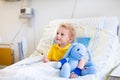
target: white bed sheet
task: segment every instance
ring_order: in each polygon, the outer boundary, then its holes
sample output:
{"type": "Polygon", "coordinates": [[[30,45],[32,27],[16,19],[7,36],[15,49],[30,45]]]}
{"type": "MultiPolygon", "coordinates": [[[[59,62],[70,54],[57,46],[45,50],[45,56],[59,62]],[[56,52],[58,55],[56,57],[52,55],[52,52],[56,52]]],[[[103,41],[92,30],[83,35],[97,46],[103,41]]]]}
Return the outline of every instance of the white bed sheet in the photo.
{"type": "Polygon", "coordinates": [[[54,63],[56,62],[52,62],[44,63],[41,61],[40,61],[42,57],[41,56],[37,56],[37,57],[28,58],[17,63],[1,70],[0,71],[0,80],[99,80],[94,76],[96,75],[91,75],[81,76],[77,78],[72,79],[68,79],[59,77],[59,70],[54,68],[54,63]]]}

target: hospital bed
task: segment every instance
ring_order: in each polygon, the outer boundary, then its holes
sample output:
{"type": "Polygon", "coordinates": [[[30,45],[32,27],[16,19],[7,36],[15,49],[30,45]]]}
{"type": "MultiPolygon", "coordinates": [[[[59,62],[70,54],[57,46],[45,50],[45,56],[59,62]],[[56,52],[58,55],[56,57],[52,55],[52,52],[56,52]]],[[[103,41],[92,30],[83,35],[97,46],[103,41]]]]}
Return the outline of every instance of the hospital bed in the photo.
{"type": "Polygon", "coordinates": [[[113,70],[116,67],[120,64],[120,46],[118,34],[119,21],[117,17],[86,17],[88,18],[74,19],[59,19],[51,21],[45,27],[44,32],[42,36],[36,49],[29,57],[22,60],[3,69],[0,70],[0,80],[108,80],[109,76],[109,75],[113,70]],[[77,34],[76,37],[82,37],[86,38],[88,37],[91,39],[87,48],[92,51],[92,58],[94,62],[97,67],[97,73],[95,74],[91,74],[83,76],[79,76],[78,78],[71,79],[61,78],[59,75],[59,69],[55,69],[54,66],[54,62],[43,63],[42,61],[43,55],[47,55],[48,52],[50,48],[53,43],[55,36],[57,27],[58,27],[61,22],[67,22],[71,23],[75,26],[76,34],[77,34]]]}

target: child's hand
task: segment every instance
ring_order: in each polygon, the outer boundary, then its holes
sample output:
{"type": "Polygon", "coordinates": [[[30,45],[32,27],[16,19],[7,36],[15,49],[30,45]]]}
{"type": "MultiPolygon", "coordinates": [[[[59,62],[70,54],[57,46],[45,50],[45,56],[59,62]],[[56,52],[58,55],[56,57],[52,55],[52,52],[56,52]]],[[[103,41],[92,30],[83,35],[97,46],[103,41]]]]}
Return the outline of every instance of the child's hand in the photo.
{"type": "Polygon", "coordinates": [[[78,68],[75,68],[70,76],[70,78],[76,78],[81,75],[81,73],[82,69],[78,68]]]}
{"type": "Polygon", "coordinates": [[[71,73],[70,78],[77,78],[79,76],[77,74],[73,73],[71,73]]]}
{"type": "Polygon", "coordinates": [[[45,56],[44,55],[43,60],[44,63],[49,62],[49,59],[45,56]]]}

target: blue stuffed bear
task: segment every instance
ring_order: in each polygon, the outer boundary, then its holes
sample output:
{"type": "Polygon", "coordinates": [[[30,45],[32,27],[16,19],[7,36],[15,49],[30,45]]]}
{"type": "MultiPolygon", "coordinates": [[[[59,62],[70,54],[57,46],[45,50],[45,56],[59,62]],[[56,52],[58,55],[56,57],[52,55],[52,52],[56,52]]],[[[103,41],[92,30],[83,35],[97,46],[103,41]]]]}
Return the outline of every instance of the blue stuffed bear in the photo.
{"type": "Polygon", "coordinates": [[[68,50],[66,54],[63,59],[59,60],[61,61],[56,62],[55,67],[56,68],[58,69],[59,67],[60,71],[60,76],[65,78],[69,78],[71,73],[74,73],[78,75],[79,76],[81,76],[89,74],[95,74],[96,72],[96,68],[91,59],[91,56],[87,49],[83,44],[79,43],[73,43],[69,49],[68,50]],[[81,61],[81,57],[82,59],[88,52],[89,58],[89,59],[85,66],[84,65],[84,69],[77,68],[77,66],[80,59],[81,61]]]}

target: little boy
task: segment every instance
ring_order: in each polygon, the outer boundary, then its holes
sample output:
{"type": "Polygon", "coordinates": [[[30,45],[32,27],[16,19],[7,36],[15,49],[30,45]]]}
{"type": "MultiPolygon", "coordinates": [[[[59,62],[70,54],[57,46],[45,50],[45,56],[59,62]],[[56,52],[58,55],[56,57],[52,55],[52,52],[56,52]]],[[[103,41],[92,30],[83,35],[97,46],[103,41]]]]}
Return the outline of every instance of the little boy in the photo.
{"type": "MultiPolygon", "coordinates": [[[[72,24],[68,23],[62,23],[58,28],[57,30],[56,37],[55,36],[56,43],[52,45],[52,46],[47,56],[46,58],[46,55],[43,59],[43,62],[56,61],[57,61],[61,60],[71,45],[71,41],[72,43],[75,39],[75,31],[72,24]]],[[[85,64],[85,59],[82,59],[79,61],[78,68],[75,68],[77,69],[73,71],[76,71],[72,73],[70,77],[71,78],[75,78],[79,76],[78,71],[79,73],[79,70],[83,69],[85,64]]]]}

